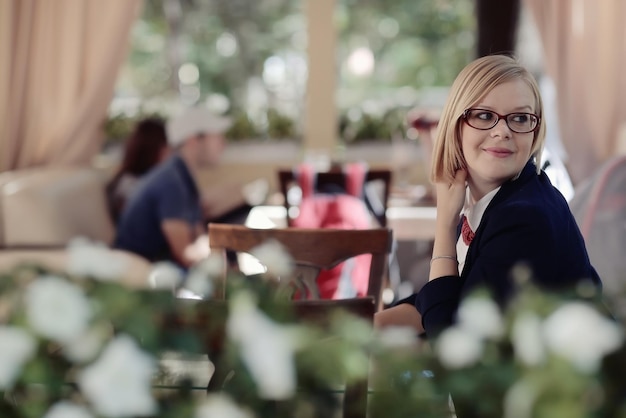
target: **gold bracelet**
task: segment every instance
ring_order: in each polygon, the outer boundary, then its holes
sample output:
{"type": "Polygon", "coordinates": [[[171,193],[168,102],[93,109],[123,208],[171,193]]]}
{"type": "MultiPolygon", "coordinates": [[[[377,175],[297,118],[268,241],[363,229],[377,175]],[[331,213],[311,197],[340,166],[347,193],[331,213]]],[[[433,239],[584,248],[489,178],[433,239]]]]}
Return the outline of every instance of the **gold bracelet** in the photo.
{"type": "Polygon", "coordinates": [[[430,261],[430,265],[432,265],[432,262],[438,259],[449,259],[455,261],[457,264],[458,265],[459,263],[456,256],[446,255],[442,255],[438,256],[433,256],[430,261]]]}

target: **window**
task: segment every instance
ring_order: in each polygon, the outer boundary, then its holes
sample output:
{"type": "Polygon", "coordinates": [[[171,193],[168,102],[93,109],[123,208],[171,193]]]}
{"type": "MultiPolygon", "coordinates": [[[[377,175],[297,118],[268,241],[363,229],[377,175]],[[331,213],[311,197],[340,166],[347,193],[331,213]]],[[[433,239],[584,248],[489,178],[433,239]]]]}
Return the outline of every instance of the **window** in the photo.
{"type": "MultiPolygon", "coordinates": [[[[236,121],[228,139],[301,139],[307,74],[305,0],[146,0],[142,16],[133,29],[129,55],[118,82],[115,98],[111,105],[110,136],[124,137],[124,122],[138,115],[157,113],[166,116],[183,104],[204,103],[218,111],[232,114],[236,121]]],[[[336,97],[340,121],[340,137],[347,142],[365,139],[389,140],[394,131],[400,129],[408,108],[438,98],[464,64],[471,58],[474,48],[473,0],[336,0],[335,26],[337,33],[337,62],[328,64],[336,66],[338,83],[336,97]]]]}

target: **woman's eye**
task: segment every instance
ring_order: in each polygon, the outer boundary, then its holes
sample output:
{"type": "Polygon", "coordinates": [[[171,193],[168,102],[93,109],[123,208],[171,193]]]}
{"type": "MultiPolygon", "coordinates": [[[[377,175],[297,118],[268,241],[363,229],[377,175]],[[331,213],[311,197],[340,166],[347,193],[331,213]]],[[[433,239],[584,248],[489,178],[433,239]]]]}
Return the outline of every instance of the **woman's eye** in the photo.
{"type": "Polygon", "coordinates": [[[527,123],[529,118],[528,115],[527,115],[523,113],[519,113],[521,114],[513,115],[512,115],[511,119],[513,122],[520,123],[527,123]]]}
{"type": "Polygon", "coordinates": [[[475,117],[482,120],[492,120],[494,116],[493,113],[489,112],[480,112],[476,114],[475,117]]]}

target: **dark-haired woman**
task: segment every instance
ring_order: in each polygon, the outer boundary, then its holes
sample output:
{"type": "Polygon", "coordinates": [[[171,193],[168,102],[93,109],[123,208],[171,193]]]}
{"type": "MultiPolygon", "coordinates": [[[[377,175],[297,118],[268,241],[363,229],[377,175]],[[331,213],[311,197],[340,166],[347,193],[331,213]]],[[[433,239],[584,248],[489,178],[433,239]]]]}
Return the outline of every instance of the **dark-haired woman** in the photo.
{"type": "Polygon", "coordinates": [[[125,204],[136,188],[139,181],[145,174],[162,161],[169,155],[169,149],[164,121],[158,118],[147,118],[138,122],[133,132],[126,142],[122,162],[117,172],[107,186],[106,190],[110,213],[114,222],[117,222],[125,204]]]}

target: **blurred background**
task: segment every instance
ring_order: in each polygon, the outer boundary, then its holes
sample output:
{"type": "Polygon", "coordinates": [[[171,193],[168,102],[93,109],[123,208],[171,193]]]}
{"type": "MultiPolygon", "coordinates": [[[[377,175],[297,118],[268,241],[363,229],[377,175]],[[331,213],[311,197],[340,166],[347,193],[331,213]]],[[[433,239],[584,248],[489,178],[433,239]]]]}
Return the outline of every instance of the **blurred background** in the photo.
{"type": "Polygon", "coordinates": [[[137,120],[153,114],[167,118],[187,105],[200,104],[235,118],[228,141],[243,146],[225,161],[242,158],[248,163],[301,161],[308,152],[322,153],[339,160],[353,157],[383,164],[391,162],[406,172],[407,159],[414,162],[408,175],[411,182],[425,183],[418,131],[412,127],[411,110],[438,111],[456,74],[471,58],[492,53],[512,53],[519,57],[540,79],[548,105],[549,145],[551,153],[565,164],[574,184],[589,176],[602,162],[625,148],[622,64],[624,52],[624,30],[619,19],[626,6],[618,0],[608,0],[597,6],[592,0],[361,0],[230,0],[114,0],[104,5],[90,0],[61,0],[51,4],[38,0],[7,0],[0,3],[2,68],[0,106],[1,170],[60,164],[90,164],[103,154],[112,158],[96,160],[99,165],[116,164],[116,153],[137,120]]]}
{"type": "MultiPolygon", "coordinates": [[[[322,165],[332,162],[365,161],[371,168],[388,168],[394,172],[389,204],[393,221],[415,221],[414,227],[396,223],[396,232],[415,245],[428,244],[429,224],[419,223],[432,221],[432,199],[428,199],[428,169],[431,138],[450,84],[461,68],[476,57],[494,53],[514,54],[535,74],[541,85],[546,108],[548,160],[541,162],[568,200],[608,162],[626,150],[626,81],[622,74],[626,59],[626,2],[619,0],[342,0],[57,0],[1,0],[0,5],[0,183],[1,191],[0,248],[12,248],[16,243],[38,247],[42,229],[70,210],[65,206],[48,219],[37,212],[52,203],[38,204],[32,193],[17,201],[17,190],[26,190],[25,178],[38,178],[39,191],[62,190],[48,170],[89,170],[107,181],[119,165],[124,144],[137,121],[149,116],[170,117],[189,105],[202,105],[235,120],[227,135],[228,145],[220,164],[201,173],[202,186],[254,185],[254,205],[280,206],[276,169],[307,161],[322,165]],[[36,231],[19,241],[34,219],[43,219],[36,231]]],[[[84,224],[93,224],[93,209],[84,224]]]]}

